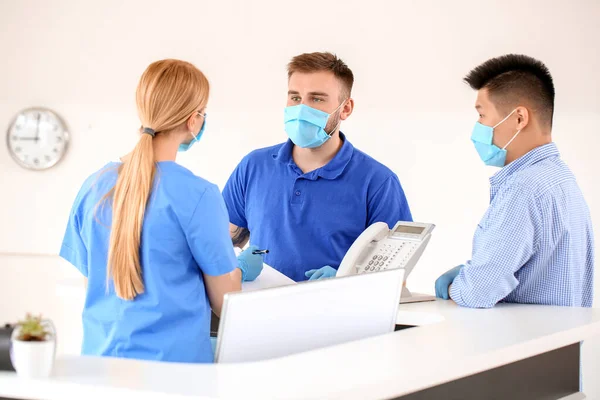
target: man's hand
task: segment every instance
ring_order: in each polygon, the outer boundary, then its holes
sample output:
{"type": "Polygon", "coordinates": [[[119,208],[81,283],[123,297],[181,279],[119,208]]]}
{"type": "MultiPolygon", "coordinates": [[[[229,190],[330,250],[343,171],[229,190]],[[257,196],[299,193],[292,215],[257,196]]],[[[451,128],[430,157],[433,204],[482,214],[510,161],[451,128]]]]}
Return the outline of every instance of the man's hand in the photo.
{"type": "Polygon", "coordinates": [[[238,263],[238,267],[242,273],[242,281],[245,282],[253,281],[259,276],[263,269],[263,254],[253,254],[254,251],[258,250],[258,246],[249,246],[249,248],[244,251],[237,257],[238,263]]]}
{"type": "Polygon", "coordinates": [[[436,297],[443,299],[448,300],[450,299],[449,290],[451,285],[456,277],[460,272],[463,266],[464,265],[460,265],[450,270],[443,274],[436,280],[435,285],[435,289],[436,297]]]}
{"type": "Polygon", "coordinates": [[[330,266],[324,266],[323,268],[310,270],[305,273],[305,276],[311,280],[317,280],[331,278],[336,276],[337,271],[333,268],[330,266]]]}

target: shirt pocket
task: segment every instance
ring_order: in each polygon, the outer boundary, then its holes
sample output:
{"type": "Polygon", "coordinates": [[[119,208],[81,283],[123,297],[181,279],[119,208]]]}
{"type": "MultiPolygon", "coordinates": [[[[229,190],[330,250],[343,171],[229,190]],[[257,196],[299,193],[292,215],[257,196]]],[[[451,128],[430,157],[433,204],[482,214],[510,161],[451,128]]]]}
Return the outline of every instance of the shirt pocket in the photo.
{"type": "Polygon", "coordinates": [[[492,208],[492,205],[490,205],[480,220],[477,226],[478,231],[479,230],[481,229],[485,229],[488,227],[489,223],[490,216],[492,208]]]}

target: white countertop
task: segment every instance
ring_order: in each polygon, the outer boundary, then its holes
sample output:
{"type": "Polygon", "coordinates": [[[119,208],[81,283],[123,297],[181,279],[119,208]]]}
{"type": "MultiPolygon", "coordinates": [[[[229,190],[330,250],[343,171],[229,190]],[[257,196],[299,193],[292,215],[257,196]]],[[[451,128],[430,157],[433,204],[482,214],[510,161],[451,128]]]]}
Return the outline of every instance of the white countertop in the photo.
{"type": "Polygon", "coordinates": [[[318,398],[369,399],[389,398],[417,391],[578,342],[600,333],[600,309],[594,309],[502,304],[488,311],[460,308],[450,301],[400,305],[398,324],[421,322],[426,325],[368,339],[263,362],[240,364],[205,365],[164,363],[97,357],[65,357],[57,359],[53,375],[50,379],[31,381],[18,378],[15,373],[0,372],[0,397],[68,400],[73,399],[119,398],[151,400],[161,398],[177,399],[256,398],[314,399],[318,398]]]}

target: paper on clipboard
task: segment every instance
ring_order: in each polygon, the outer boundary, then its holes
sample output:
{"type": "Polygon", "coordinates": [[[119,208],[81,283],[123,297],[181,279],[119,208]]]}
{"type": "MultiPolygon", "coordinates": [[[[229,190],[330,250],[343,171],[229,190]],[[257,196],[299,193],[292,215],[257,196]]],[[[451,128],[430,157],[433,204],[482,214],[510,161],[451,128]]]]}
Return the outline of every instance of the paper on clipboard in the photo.
{"type": "Polygon", "coordinates": [[[255,281],[242,283],[242,291],[250,291],[276,287],[294,284],[297,283],[278,271],[271,267],[266,264],[263,264],[263,269],[261,273],[255,281]]]}

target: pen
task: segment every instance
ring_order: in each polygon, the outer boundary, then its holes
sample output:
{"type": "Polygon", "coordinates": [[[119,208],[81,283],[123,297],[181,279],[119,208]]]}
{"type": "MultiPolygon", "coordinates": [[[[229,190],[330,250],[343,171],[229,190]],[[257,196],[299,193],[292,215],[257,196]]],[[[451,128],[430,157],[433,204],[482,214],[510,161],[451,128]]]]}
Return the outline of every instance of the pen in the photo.
{"type": "Polygon", "coordinates": [[[263,250],[256,250],[252,252],[253,255],[266,254],[270,253],[269,252],[268,248],[263,250]]]}

